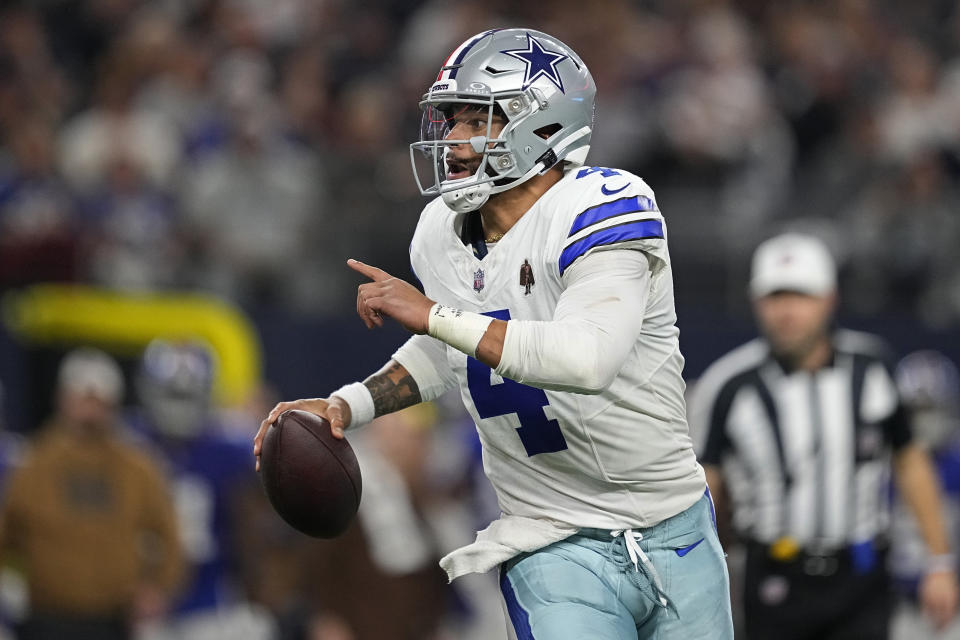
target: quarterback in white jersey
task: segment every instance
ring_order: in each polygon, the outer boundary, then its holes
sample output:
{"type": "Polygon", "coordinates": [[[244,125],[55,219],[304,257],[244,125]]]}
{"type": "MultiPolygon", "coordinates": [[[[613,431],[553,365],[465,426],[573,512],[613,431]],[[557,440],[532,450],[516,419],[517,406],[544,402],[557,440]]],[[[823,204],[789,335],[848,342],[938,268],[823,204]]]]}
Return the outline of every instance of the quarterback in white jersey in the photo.
{"type": "MultiPolygon", "coordinates": [[[[705,481],[687,433],[671,272],[663,221],[650,188],[639,178],[617,170],[571,167],[480,260],[459,235],[470,212],[453,215],[439,197],[425,208],[411,246],[411,261],[428,297],[449,306],[519,323],[554,322],[554,326],[532,326],[512,371],[496,370],[444,343],[428,365],[440,370],[448,385],[458,384],[464,403],[476,421],[483,447],[485,469],[507,514],[553,519],[571,525],[613,529],[651,526],[693,505],[703,494],[705,481]],[[590,335],[611,324],[623,335],[610,343],[590,335]],[[519,281],[524,264],[535,278],[529,295],[519,281]]],[[[417,378],[419,361],[409,351],[435,339],[425,337],[402,349],[393,357],[417,378]]]]}
{"type": "Polygon", "coordinates": [[[347,264],[372,280],[358,288],[357,312],[369,328],[380,327],[388,316],[416,334],[401,347],[382,370],[325,398],[279,403],[265,419],[254,442],[257,456],[266,431],[282,412],[294,407],[326,416],[336,437],[385,413],[435,398],[456,386],[475,421],[482,446],[485,470],[497,493],[502,515],[470,545],[451,553],[441,561],[451,578],[499,567],[510,638],[731,638],[732,632],[727,575],[704,478],[687,432],[671,268],[664,221],[651,189],[637,176],[614,169],[584,166],[593,125],[594,82],[584,62],[560,40],[530,29],[491,30],[467,40],[450,55],[422,101],[422,138],[410,150],[420,191],[437,197],[424,209],[411,245],[411,263],[424,292],[374,267],[352,260],[347,264]]]}

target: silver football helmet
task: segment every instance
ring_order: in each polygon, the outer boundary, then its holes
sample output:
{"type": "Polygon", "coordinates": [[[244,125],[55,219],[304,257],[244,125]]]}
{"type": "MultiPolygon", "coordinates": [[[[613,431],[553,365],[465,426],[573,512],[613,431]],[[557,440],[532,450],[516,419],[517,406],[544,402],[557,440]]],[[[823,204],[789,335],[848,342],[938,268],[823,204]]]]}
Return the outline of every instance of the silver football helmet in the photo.
{"type": "Polygon", "coordinates": [[[472,211],[483,205],[491,195],[514,187],[564,161],[576,165],[584,164],[589,149],[594,113],[595,84],[586,66],[573,50],[552,36],[530,29],[489,30],[468,39],[453,52],[442,67],[436,80],[420,102],[423,113],[420,140],[410,145],[411,162],[418,187],[423,195],[441,195],[448,206],[456,212],[472,211]],[[470,176],[455,177],[458,172],[451,167],[451,147],[468,144],[481,157],[479,167],[470,176]],[[486,111],[482,128],[468,139],[448,139],[460,114],[465,111],[486,111]],[[506,124],[494,135],[493,124],[496,116],[506,124]]]}

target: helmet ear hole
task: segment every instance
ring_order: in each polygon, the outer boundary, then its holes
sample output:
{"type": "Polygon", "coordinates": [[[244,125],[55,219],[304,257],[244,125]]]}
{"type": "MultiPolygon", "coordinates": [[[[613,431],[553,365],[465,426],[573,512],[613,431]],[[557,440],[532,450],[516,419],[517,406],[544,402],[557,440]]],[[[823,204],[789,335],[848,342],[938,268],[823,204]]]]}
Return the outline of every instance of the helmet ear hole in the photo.
{"type": "Polygon", "coordinates": [[[534,134],[544,139],[548,139],[553,135],[558,132],[564,127],[559,123],[555,123],[546,125],[534,130],[534,134]]]}

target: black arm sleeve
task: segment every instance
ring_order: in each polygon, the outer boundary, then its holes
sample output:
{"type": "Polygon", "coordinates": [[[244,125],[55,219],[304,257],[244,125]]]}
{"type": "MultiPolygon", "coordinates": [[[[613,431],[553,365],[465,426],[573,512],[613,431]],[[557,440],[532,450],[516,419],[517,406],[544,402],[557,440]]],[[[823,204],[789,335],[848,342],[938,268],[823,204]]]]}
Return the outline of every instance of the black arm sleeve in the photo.
{"type": "Polygon", "coordinates": [[[700,462],[704,464],[720,464],[724,455],[731,446],[726,426],[728,416],[736,390],[736,385],[728,382],[712,400],[708,406],[706,423],[707,435],[703,449],[699,457],[700,462]]]}

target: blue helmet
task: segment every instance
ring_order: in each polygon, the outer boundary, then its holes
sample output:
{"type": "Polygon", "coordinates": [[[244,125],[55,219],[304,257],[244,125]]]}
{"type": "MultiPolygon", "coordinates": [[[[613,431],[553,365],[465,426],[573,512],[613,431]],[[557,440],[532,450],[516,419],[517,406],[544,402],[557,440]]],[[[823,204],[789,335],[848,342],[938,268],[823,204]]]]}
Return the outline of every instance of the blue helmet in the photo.
{"type": "Polygon", "coordinates": [[[137,386],[141,402],[153,426],[163,435],[176,438],[190,438],[200,433],[205,425],[210,408],[214,370],[211,352],[201,344],[193,342],[176,343],[159,339],[151,342],[144,352],[138,373],[137,386]]]}
{"type": "Polygon", "coordinates": [[[935,448],[955,437],[960,429],[960,374],[954,362],[941,352],[933,350],[921,350],[910,353],[899,362],[895,371],[896,383],[904,403],[913,413],[913,426],[916,437],[935,448]]]}

